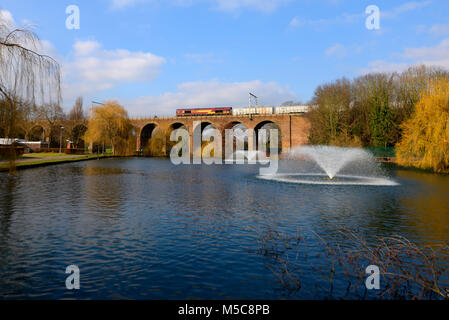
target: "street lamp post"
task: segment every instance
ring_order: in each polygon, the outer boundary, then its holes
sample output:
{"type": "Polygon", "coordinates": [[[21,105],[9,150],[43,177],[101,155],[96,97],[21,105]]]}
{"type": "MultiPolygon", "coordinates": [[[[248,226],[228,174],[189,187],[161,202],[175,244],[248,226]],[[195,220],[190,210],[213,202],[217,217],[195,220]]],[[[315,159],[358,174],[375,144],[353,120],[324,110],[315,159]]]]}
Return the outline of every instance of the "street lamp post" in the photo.
{"type": "Polygon", "coordinates": [[[64,127],[61,126],[60,129],[60,148],[59,153],[62,154],[62,134],[64,127]]]}

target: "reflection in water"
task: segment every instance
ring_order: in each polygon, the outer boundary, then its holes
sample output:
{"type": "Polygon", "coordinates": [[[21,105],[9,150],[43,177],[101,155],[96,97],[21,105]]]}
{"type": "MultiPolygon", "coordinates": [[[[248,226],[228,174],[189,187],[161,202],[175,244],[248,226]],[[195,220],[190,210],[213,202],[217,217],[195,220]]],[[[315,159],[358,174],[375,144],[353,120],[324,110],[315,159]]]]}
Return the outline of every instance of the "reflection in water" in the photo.
{"type": "Polygon", "coordinates": [[[399,178],[409,181],[411,185],[403,196],[401,201],[402,211],[410,216],[409,221],[410,225],[423,240],[428,240],[443,243],[449,243],[449,176],[416,171],[399,170],[397,174],[399,178]]]}
{"type": "Polygon", "coordinates": [[[128,193],[128,186],[123,183],[122,177],[130,173],[120,168],[104,166],[89,165],[84,167],[80,175],[82,179],[83,189],[83,200],[88,212],[98,212],[98,217],[111,218],[119,216],[125,211],[125,204],[128,193]]]}
{"type": "Polygon", "coordinates": [[[5,191],[0,194],[0,201],[2,208],[2,213],[0,216],[0,224],[1,230],[0,237],[7,236],[9,232],[9,229],[11,221],[11,217],[13,213],[14,203],[14,193],[16,189],[17,180],[18,178],[14,176],[8,175],[2,175],[0,178],[1,184],[5,191]]]}
{"type": "MultiPolygon", "coordinates": [[[[366,239],[399,234],[421,243],[446,242],[449,231],[448,214],[448,177],[393,169],[387,172],[400,182],[401,187],[341,186],[323,186],[292,184],[257,179],[258,168],[253,166],[173,166],[170,161],[157,159],[105,159],[99,161],[69,164],[21,171],[14,177],[0,173],[0,298],[97,298],[177,299],[192,298],[238,299],[242,298],[267,299],[283,297],[286,293],[279,289],[277,278],[266,266],[266,258],[257,253],[260,234],[268,229],[292,235],[300,229],[328,235],[330,239],[338,239],[340,228],[358,229],[366,239]],[[65,267],[76,263],[82,271],[82,290],[76,293],[65,290],[65,267]]],[[[318,241],[309,244],[311,256],[318,256],[321,249],[318,241]]],[[[320,297],[320,291],[309,295],[292,296],[303,298],[320,297]]],[[[314,277],[312,270],[307,276],[314,277]]]]}

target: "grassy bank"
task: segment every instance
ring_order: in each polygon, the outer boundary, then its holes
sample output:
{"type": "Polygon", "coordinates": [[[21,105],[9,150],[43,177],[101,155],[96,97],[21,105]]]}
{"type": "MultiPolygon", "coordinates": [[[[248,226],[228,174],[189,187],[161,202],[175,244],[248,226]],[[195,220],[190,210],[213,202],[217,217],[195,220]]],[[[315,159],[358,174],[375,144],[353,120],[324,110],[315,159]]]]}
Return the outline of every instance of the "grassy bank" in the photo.
{"type": "Polygon", "coordinates": [[[25,154],[21,157],[18,159],[32,159],[36,158],[40,159],[41,158],[60,157],[69,156],[69,154],[63,153],[32,153],[28,154],[25,154]]]}
{"type": "MultiPolygon", "coordinates": [[[[46,156],[40,157],[35,160],[30,160],[25,162],[18,160],[15,164],[16,169],[19,170],[44,166],[59,164],[84,161],[93,160],[103,158],[107,158],[111,155],[91,155],[75,156],[61,155],[57,156],[48,154],[46,156]]],[[[0,166],[0,172],[9,171],[10,167],[9,163],[2,163],[0,166]]],[[[21,159],[34,159],[30,156],[28,157],[24,157],[21,159]]]]}

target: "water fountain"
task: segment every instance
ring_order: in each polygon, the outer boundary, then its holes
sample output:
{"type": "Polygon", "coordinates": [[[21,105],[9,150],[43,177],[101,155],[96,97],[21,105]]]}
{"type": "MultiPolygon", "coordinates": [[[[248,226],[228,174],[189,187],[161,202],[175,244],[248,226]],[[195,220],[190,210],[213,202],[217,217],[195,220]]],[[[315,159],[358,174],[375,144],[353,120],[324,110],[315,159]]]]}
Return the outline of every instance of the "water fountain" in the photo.
{"type": "Polygon", "coordinates": [[[313,162],[318,166],[321,172],[314,172],[310,168],[304,172],[286,173],[280,173],[269,175],[259,176],[261,179],[292,183],[328,185],[363,185],[386,186],[396,186],[398,183],[384,176],[380,173],[379,166],[374,156],[368,151],[358,148],[346,148],[327,146],[303,146],[292,150],[287,157],[288,160],[301,163],[306,162],[313,162]]]}

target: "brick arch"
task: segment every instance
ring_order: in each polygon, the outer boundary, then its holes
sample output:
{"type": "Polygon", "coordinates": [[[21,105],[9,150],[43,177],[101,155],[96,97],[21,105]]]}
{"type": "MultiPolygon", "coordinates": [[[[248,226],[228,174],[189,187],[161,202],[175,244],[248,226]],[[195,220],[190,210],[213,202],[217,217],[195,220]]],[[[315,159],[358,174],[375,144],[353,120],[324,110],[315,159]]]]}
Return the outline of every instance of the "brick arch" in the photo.
{"type": "Polygon", "coordinates": [[[184,121],[175,121],[169,124],[168,123],[167,131],[172,130],[178,129],[179,128],[183,126],[184,126],[188,129],[187,130],[189,129],[189,125],[184,121]]]}
{"type": "MultiPolygon", "coordinates": [[[[206,127],[210,125],[211,125],[215,128],[218,129],[222,127],[218,122],[206,119],[200,119],[202,120],[197,120],[197,122],[200,122],[201,130],[202,133],[206,127]]],[[[192,123],[192,130],[196,130],[198,127],[197,125],[195,128],[194,123],[192,123]]]]}
{"type": "Polygon", "coordinates": [[[148,141],[152,136],[152,135],[157,128],[161,129],[160,123],[152,121],[154,122],[145,123],[139,131],[138,136],[139,141],[138,145],[139,151],[141,151],[145,148],[148,141]]]}
{"type": "MultiPolygon", "coordinates": [[[[223,153],[225,157],[231,155],[225,155],[227,149],[226,143],[226,139],[231,137],[227,137],[226,131],[234,128],[238,125],[244,126],[246,130],[252,130],[251,129],[248,123],[239,119],[235,119],[232,121],[224,122],[221,132],[222,134],[222,147],[223,153]]],[[[253,138],[252,131],[249,131],[247,138],[246,137],[242,145],[244,146],[240,145],[240,149],[242,147],[246,150],[253,150],[253,143],[254,139],[253,138]]],[[[227,147],[232,147],[233,152],[237,151],[238,146],[237,139],[235,135],[232,136],[232,141],[227,141],[231,144],[227,147]]]]}
{"type": "Polygon", "coordinates": [[[30,128],[27,133],[27,139],[33,141],[41,141],[45,140],[45,135],[47,134],[47,130],[46,129],[43,125],[39,124],[36,124],[31,127],[30,128]],[[39,131],[34,130],[38,128],[39,131]]]}
{"type": "Polygon", "coordinates": [[[231,129],[235,127],[236,125],[241,124],[248,128],[246,124],[245,125],[244,121],[235,120],[230,122],[229,122],[224,125],[224,129],[231,129]]]}
{"type": "Polygon", "coordinates": [[[256,145],[259,149],[259,130],[263,128],[265,125],[272,124],[279,130],[278,141],[280,152],[282,152],[283,148],[283,130],[280,125],[271,119],[265,119],[263,120],[258,122],[254,127],[254,131],[255,147],[256,145]]]}
{"type": "Polygon", "coordinates": [[[185,127],[188,132],[189,132],[189,127],[190,127],[186,121],[180,121],[182,120],[178,121],[175,121],[169,124],[168,125],[165,131],[165,141],[166,149],[165,151],[167,156],[169,156],[171,151],[171,150],[176,143],[170,139],[173,131],[182,127],[185,127]]]}
{"type": "Polygon", "coordinates": [[[18,126],[16,130],[16,137],[14,138],[25,139],[26,139],[28,135],[28,131],[26,127],[22,126],[18,126]]]}
{"type": "Polygon", "coordinates": [[[201,142],[201,148],[195,150],[194,147],[195,147],[194,142],[194,136],[199,133],[198,131],[199,129],[201,138],[206,127],[210,125],[212,126],[219,131],[222,132],[223,128],[222,124],[218,121],[214,121],[211,119],[195,119],[192,123],[191,140],[190,144],[191,146],[191,152],[197,156],[199,158],[201,158],[203,144],[201,142]],[[200,122],[200,125],[195,126],[195,122],[200,122]]]}

